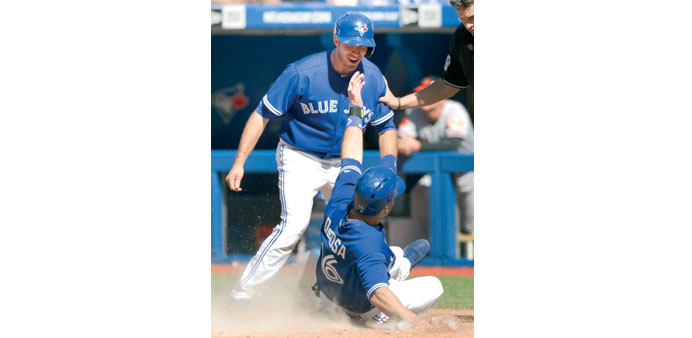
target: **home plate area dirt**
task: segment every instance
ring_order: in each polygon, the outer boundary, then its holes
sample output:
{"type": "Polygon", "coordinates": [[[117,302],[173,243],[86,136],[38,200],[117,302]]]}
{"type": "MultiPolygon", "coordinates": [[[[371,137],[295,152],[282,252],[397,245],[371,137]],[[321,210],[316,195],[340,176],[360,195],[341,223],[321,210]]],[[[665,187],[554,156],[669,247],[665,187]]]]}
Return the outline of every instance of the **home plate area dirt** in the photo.
{"type": "Polygon", "coordinates": [[[211,333],[213,338],[250,337],[265,338],[276,337],[299,338],[324,338],[347,337],[365,338],[384,337],[400,338],[417,337],[473,337],[474,323],[474,311],[457,309],[432,309],[428,315],[432,315],[436,320],[436,328],[427,332],[409,332],[397,330],[393,325],[384,326],[376,329],[357,326],[345,318],[327,318],[319,315],[311,316],[304,313],[294,313],[280,318],[270,315],[244,315],[225,321],[229,325],[224,328],[211,333]]]}
{"type": "MultiPolygon", "coordinates": [[[[361,338],[378,337],[397,338],[420,337],[474,337],[474,309],[448,309],[434,308],[420,315],[433,317],[434,328],[427,332],[413,332],[402,330],[392,321],[382,324],[373,324],[366,327],[353,322],[343,311],[330,311],[321,306],[311,287],[315,282],[314,269],[316,258],[295,266],[284,267],[284,272],[266,283],[262,296],[253,300],[249,306],[229,306],[231,289],[236,282],[236,278],[230,278],[217,281],[212,289],[211,338],[251,337],[264,338],[276,337],[299,338],[321,338],[350,337],[361,338]]],[[[445,271],[438,268],[428,271],[420,267],[420,274],[443,275],[445,271]]],[[[219,276],[237,276],[228,267],[226,271],[211,271],[219,276]]]]}

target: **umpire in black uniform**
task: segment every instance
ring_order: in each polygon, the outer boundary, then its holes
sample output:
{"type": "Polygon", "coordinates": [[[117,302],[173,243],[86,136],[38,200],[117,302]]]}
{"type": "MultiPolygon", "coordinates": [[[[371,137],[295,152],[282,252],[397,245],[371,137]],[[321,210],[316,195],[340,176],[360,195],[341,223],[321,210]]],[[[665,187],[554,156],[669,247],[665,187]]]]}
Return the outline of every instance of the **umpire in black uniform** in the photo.
{"type": "Polygon", "coordinates": [[[456,30],[451,41],[441,81],[437,81],[421,91],[401,97],[395,97],[387,87],[387,94],[378,100],[388,105],[392,109],[401,109],[414,108],[429,105],[454,96],[462,88],[468,88],[468,108],[473,119],[473,67],[474,63],[473,59],[474,31],[474,5],[473,0],[449,0],[450,4],[455,8],[462,23],[456,30]]]}

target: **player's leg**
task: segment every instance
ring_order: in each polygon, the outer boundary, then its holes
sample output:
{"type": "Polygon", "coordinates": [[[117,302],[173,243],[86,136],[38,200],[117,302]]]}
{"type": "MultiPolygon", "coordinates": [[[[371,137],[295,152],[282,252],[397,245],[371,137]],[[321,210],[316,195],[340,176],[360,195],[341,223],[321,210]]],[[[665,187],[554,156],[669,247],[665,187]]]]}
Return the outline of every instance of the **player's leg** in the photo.
{"type": "Polygon", "coordinates": [[[474,171],[461,174],[455,175],[455,179],[457,196],[457,201],[461,215],[461,231],[465,233],[474,233],[474,171]]]}
{"type": "Polygon", "coordinates": [[[279,191],[282,208],[281,221],[273,230],[269,237],[267,237],[256,254],[249,262],[238,284],[233,291],[232,298],[251,298],[255,296],[257,287],[274,276],[284,264],[307,227],[312,209],[313,198],[319,187],[320,182],[312,178],[319,176],[320,164],[305,154],[287,147],[282,142],[277,149],[277,165],[279,173],[279,191]]]}
{"type": "Polygon", "coordinates": [[[319,189],[326,201],[328,203],[336,180],[340,171],[341,163],[341,159],[331,159],[327,160],[322,160],[322,180],[323,184],[319,189]]]}
{"type": "Polygon", "coordinates": [[[394,253],[395,258],[394,263],[388,271],[392,279],[396,280],[401,281],[405,280],[408,276],[412,267],[411,263],[408,259],[404,258],[404,250],[399,247],[395,246],[390,246],[390,250],[394,253]]]}
{"type": "Polygon", "coordinates": [[[410,243],[403,249],[396,246],[390,246],[390,249],[395,257],[394,264],[388,271],[392,279],[395,279],[399,281],[405,280],[408,276],[411,269],[420,263],[428,253],[430,248],[430,243],[425,239],[419,239],[410,243]]]}
{"type": "MultiPolygon", "coordinates": [[[[442,286],[439,280],[435,277],[420,277],[406,280],[412,267],[409,259],[404,256],[404,250],[398,247],[392,246],[390,248],[395,256],[395,262],[393,266],[389,271],[391,276],[389,288],[399,299],[405,307],[414,312],[420,312],[433,306],[442,294],[442,286]]],[[[427,246],[422,248],[425,252],[419,253],[424,257],[429,249],[429,245],[426,241],[427,246]]]]}
{"type": "Polygon", "coordinates": [[[439,278],[432,276],[424,276],[401,281],[391,279],[389,288],[398,298],[404,307],[416,313],[419,313],[433,307],[437,302],[443,293],[443,288],[439,278]]]}

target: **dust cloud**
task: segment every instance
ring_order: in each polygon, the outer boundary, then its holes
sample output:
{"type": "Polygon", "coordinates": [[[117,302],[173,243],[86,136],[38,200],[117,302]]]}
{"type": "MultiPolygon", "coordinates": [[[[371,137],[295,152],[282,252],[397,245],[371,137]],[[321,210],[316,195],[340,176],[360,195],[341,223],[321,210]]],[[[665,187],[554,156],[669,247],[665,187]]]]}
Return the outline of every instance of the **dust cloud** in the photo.
{"type": "Polygon", "coordinates": [[[211,320],[212,338],[251,337],[273,337],[277,336],[295,338],[380,337],[387,336],[404,338],[413,337],[473,337],[473,310],[434,309],[428,312],[436,318],[436,327],[432,332],[420,333],[405,333],[392,321],[376,327],[355,325],[346,314],[331,307],[323,307],[311,288],[315,281],[315,266],[318,256],[311,252],[307,252],[298,255],[295,263],[284,266],[279,274],[270,280],[262,290],[262,296],[254,300],[251,307],[239,312],[229,310],[230,296],[229,292],[212,294],[212,316],[211,320]]]}
{"type": "Polygon", "coordinates": [[[262,296],[254,300],[250,307],[236,311],[229,309],[230,294],[220,294],[212,295],[212,318],[211,322],[212,332],[222,334],[262,333],[283,332],[317,332],[327,330],[356,329],[346,314],[321,307],[319,299],[310,288],[315,282],[315,275],[314,271],[317,258],[315,254],[310,252],[306,252],[298,255],[295,263],[285,266],[279,276],[272,278],[262,290],[262,296]]]}

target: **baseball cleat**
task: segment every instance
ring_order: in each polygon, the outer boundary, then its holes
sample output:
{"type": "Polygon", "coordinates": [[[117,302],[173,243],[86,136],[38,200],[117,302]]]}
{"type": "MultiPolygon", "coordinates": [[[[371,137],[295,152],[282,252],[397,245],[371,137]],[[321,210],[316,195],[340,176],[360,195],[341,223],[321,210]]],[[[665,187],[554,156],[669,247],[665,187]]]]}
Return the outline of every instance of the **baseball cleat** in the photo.
{"type": "Polygon", "coordinates": [[[392,320],[382,312],[378,312],[375,316],[367,320],[360,319],[357,323],[364,327],[377,330],[388,331],[396,331],[396,322],[392,320]]]}
{"type": "Polygon", "coordinates": [[[387,315],[381,312],[378,312],[374,317],[373,315],[372,320],[377,323],[381,323],[379,324],[386,322],[390,319],[387,315]]]}
{"type": "Polygon", "coordinates": [[[411,263],[411,268],[412,268],[419,264],[427,254],[430,248],[430,243],[425,239],[419,239],[407,245],[404,249],[404,257],[408,259],[411,263]]]}

